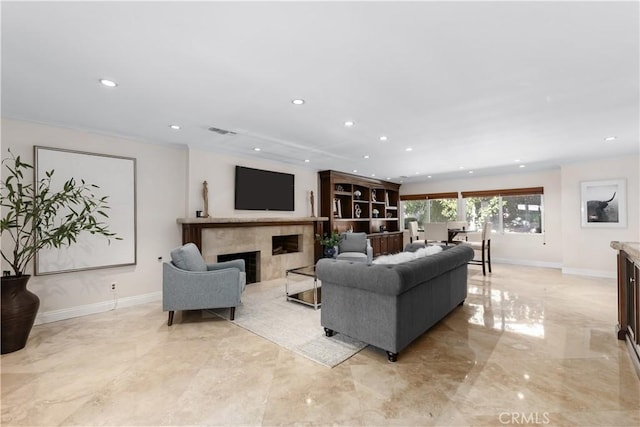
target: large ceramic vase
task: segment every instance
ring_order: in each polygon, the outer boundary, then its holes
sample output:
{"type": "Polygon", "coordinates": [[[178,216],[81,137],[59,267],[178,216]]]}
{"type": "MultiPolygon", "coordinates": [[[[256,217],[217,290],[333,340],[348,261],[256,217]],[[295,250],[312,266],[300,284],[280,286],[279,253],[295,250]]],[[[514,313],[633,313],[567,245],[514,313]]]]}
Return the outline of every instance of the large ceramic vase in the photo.
{"type": "Polygon", "coordinates": [[[40,302],[38,296],[26,289],[27,282],[30,280],[30,275],[24,275],[20,276],[2,276],[0,285],[1,295],[1,311],[0,315],[1,319],[1,345],[0,349],[2,354],[10,353],[24,348],[33,325],[37,314],[40,302]]]}

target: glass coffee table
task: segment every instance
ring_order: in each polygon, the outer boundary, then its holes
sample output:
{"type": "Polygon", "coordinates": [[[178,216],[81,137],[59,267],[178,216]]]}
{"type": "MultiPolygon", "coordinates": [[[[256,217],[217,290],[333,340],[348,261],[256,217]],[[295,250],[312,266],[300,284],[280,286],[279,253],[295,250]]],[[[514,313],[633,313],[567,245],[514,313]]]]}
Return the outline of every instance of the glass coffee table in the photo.
{"type": "MultiPolygon", "coordinates": [[[[285,289],[287,301],[295,301],[313,307],[317,310],[321,305],[321,286],[318,286],[316,273],[315,272],[315,265],[312,265],[286,270],[286,274],[285,289]],[[297,284],[311,280],[308,279],[313,279],[313,283],[312,288],[310,283],[306,286],[304,290],[289,294],[294,281],[297,284]]],[[[297,288],[303,285],[295,286],[297,288]]]]}

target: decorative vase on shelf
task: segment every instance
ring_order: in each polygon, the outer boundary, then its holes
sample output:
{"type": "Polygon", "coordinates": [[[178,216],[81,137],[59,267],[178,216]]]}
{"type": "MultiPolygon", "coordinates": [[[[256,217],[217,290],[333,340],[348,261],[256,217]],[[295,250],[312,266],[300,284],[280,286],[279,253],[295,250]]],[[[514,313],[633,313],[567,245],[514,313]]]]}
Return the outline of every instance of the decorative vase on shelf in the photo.
{"type": "Polygon", "coordinates": [[[362,193],[358,190],[357,190],[353,193],[355,198],[359,200],[362,195],[362,193]]]}
{"type": "Polygon", "coordinates": [[[355,208],[355,214],[356,218],[360,218],[361,214],[361,209],[359,205],[356,205],[355,208]]]}

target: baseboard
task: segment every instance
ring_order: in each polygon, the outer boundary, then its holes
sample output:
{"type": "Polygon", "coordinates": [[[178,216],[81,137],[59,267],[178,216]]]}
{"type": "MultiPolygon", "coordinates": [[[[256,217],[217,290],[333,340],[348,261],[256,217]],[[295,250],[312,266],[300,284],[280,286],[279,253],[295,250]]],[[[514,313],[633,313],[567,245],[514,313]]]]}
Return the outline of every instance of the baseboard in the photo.
{"type": "Polygon", "coordinates": [[[540,261],[519,259],[505,258],[498,258],[492,257],[492,263],[518,265],[537,267],[543,268],[547,268],[562,269],[562,263],[557,263],[540,261]]]}
{"type": "Polygon", "coordinates": [[[79,306],[60,310],[38,313],[34,323],[35,325],[49,323],[57,321],[99,313],[116,309],[134,306],[147,303],[161,300],[163,293],[158,292],[123,298],[117,298],[113,300],[79,306]]]}
{"type": "Polygon", "coordinates": [[[617,278],[616,272],[606,271],[601,270],[579,269],[563,267],[561,263],[545,262],[541,261],[517,259],[505,258],[492,258],[492,263],[501,264],[519,265],[536,267],[547,268],[561,269],[563,274],[586,276],[604,278],[617,278]]]}
{"type": "Polygon", "coordinates": [[[598,270],[582,269],[570,268],[562,267],[562,273],[564,274],[575,275],[596,277],[605,278],[611,278],[615,279],[617,276],[617,272],[613,271],[614,272],[608,271],[598,270]]]}

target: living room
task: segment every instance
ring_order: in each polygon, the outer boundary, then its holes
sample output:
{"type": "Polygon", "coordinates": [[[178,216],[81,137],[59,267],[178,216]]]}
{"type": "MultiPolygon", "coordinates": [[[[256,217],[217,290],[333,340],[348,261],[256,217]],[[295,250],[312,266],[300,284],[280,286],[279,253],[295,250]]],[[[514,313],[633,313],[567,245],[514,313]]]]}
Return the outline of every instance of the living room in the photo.
{"type": "MultiPolygon", "coordinates": [[[[207,127],[215,125],[224,126],[225,122],[190,121],[186,119],[182,124],[184,133],[175,137],[177,142],[160,141],[145,137],[143,129],[138,133],[125,135],[116,130],[110,132],[102,128],[103,123],[97,123],[95,127],[63,120],[57,122],[49,121],[45,115],[26,116],[22,111],[22,104],[41,103],[53,110],[67,102],[71,105],[83,101],[35,84],[35,93],[27,89],[7,86],[12,82],[5,82],[12,74],[6,75],[3,71],[2,159],[7,157],[7,147],[27,161],[33,162],[33,146],[42,146],[86,152],[136,158],[136,243],[137,259],[135,265],[129,266],[31,277],[28,288],[39,296],[41,303],[36,324],[62,329],[82,330],[82,319],[94,319],[90,316],[114,316],[99,318],[98,323],[107,330],[111,320],[119,324],[129,317],[132,323],[152,322],[150,329],[159,330],[167,327],[160,309],[162,274],[162,262],[170,259],[170,251],[182,243],[181,229],[176,220],[180,218],[195,218],[195,213],[203,208],[202,185],[205,180],[209,185],[209,214],[215,218],[294,217],[309,217],[318,214],[318,202],[313,213],[309,200],[311,190],[318,194],[318,171],[326,168],[319,168],[315,158],[306,164],[303,157],[298,164],[294,164],[287,155],[281,153],[304,151],[300,147],[288,145],[289,141],[277,133],[266,139],[261,135],[240,132],[242,127],[241,121],[235,121],[233,129],[239,131],[236,135],[220,135],[209,132],[207,127]],[[268,212],[238,211],[234,209],[234,169],[236,165],[295,174],[295,210],[291,212],[268,212]],[[194,134],[212,135],[212,149],[191,141],[194,134]],[[245,154],[230,151],[225,145],[243,146],[245,154]],[[263,144],[260,152],[252,151],[256,142],[263,144]],[[112,292],[111,283],[117,283],[117,292],[112,292]],[[80,322],[76,324],[63,323],[74,321],[80,322]],[[268,149],[267,145],[273,145],[273,150],[268,149]],[[47,101],[40,101],[41,96],[47,101]]],[[[481,170],[469,175],[468,170],[456,171],[458,165],[448,171],[447,179],[430,179],[426,177],[431,153],[437,146],[414,147],[411,157],[418,157],[425,175],[406,178],[400,188],[400,194],[414,194],[498,189],[503,188],[544,187],[544,232],[539,234],[495,234],[492,244],[492,254],[497,279],[507,281],[511,275],[518,278],[524,288],[528,282],[535,286],[541,286],[537,278],[541,277],[553,284],[559,281],[558,289],[575,285],[578,290],[581,285],[598,295],[597,286],[605,288],[615,287],[616,267],[616,252],[610,248],[610,241],[640,241],[640,181],[639,176],[640,156],[638,152],[638,121],[636,113],[633,123],[635,131],[623,134],[617,131],[620,140],[632,139],[632,149],[622,153],[613,153],[605,138],[608,134],[596,135],[600,146],[600,155],[593,157],[585,157],[577,153],[575,157],[556,158],[552,165],[536,168],[533,162],[526,169],[515,166],[510,170],[483,174],[481,170]],[[579,187],[582,182],[607,180],[612,178],[626,180],[627,224],[626,228],[585,228],[581,226],[580,217],[581,196],[579,187]]],[[[248,348],[267,356],[269,369],[276,367],[284,372],[286,364],[294,367],[291,377],[296,381],[305,369],[312,370],[318,377],[318,384],[331,390],[339,389],[341,398],[345,398],[346,391],[353,391],[354,385],[336,381],[336,376],[345,374],[347,367],[340,367],[332,373],[324,373],[308,366],[285,352],[281,352],[254,338],[233,330],[234,325],[210,320],[209,325],[216,330],[215,336],[231,346],[249,342],[248,348]]],[[[66,407],[61,396],[56,402],[60,406],[55,410],[37,412],[41,415],[33,419],[19,416],[5,408],[17,408],[12,393],[19,389],[20,376],[39,376],[36,372],[49,370],[46,357],[38,359],[44,365],[24,374],[14,368],[6,377],[3,372],[3,424],[14,425],[29,425],[71,424],[74,419],[64,421],[87,401],[76,400],[66,407]],[[12,405],[6,406],[5,396],[12,405]]],[[[350,174],[355,168],[365,169],[356,165],[374,159],[353,158],[345,160],[334,154],[340,149],[342,141],[348,140],[343,133],[354,129],[328,132],[335,134],[334,147],[331,157],[323,150],[305,147],[310,156],[327,157],[323,160],[350,174]],[[350,166],[346,169],[341,162],[350,166]]],[[[146,341],[138,347],[128,339],[123,345],[114,345],[113,363],[128,363],[132,352],[144,353],[148,348],[159,349],[157,343],[180,334],[180,325],[175,325],[171,331],[163,332],[161,337],[154,337],[150,343],[146,341]],[[121,352],[123,356],[116,356],[115,352],[121,352]]],[[[345,424],[351,423],[381,425],[387,420],[397,420],[400,424],[426,423],[425,418],[393,417],[397,402],[391,402],[387,412],[380,418],[299,418],[306,421],[320,423],[328,419],[345,424]]],[[[190,418],[191,414],[180,419],[178,409],[171,418],[167,418],[166,424],[256,424],[255,418],[227,417],[206,419],[190,418]]],[[[410,375],[399,368],[389,368],[383,365],[384,373],[357,361],[357,366],[348,367],[365,377],[367,373],[390,381],[410,382],[410,375]],[[392,372],[387,369],[398,369],[392,372]]],[[[113,92],[99,92],[105,90],[96,82],[101,75],[82,76],[86,93],[95,96],[114,110],[127,109],[132,105],[120,106],[114,99],[113,92]]],[[[620,407],[610,406],[612,424],[631,425],[639,419],[637,404],[627,402],[620,407]]],[[[457,425],[474,421],[480,423],[496,425],[497,417],[475,418],[464,417],[445,420],[439,412],[440,417],[430,423],[457,425]]],[[[260,372],[268,368],[252,361],[246,361],[247,354],[237,359],[246,363],[245,369],[261,385],[268,380],[260,372]]],[[[628,373],[633,371],[623,359],[624,353],[620,351],[614,338],[613,347],[602,352],[612,358],[620,358],[620,372],[628,373]]],[[[190,323],[183,326],[195,326],[186,333],[192,337],[212,337],[211,331],[207,332],[207,321],[190,323]]],[[[37,333],[27,346],[37,347],[50,343],[48,336],[37,333]]],[[[221,402],[240,413],[242,408],[218,395],[209,395],[210,401],[221,402]]],[[[265,424],[300,420],[292,415],[287,418],[283,415],[264,419],[265,424]]],[[[631,398],[639,394],[638,386],[624,381],[624,388],[631,398]]],[[[296,401],[296,397],[289,394],[283,385],[278,396],[283,401],[296,401]]],[[[128,424],[113,414],[119,411],[111,407],[110,415],[116,418],[106,417],[107,423],[128,424]]],[[[374,363],[387,363],[374,352],[361,356],[374,363]]],[[[541,417],[547,406],[534,404],[527,407],[527,413],[539,411],[541,417]]],[[[75,422],[82,424],[98,424],[100,419],[75,418],[75,422]]],[[[5,41],[5,20],[11,18],[3,1],[3,45],[5,41]]],[[[57,55],[68,57],[69,63],[78,59],[73,54],[63,48],[57,55]]],[[[65,372],[57,380],[61,382],[72,381],[73,371],[65,372]]],[[[409,175],[417,171],[413,164],[409,168],[399,164],[398,169],[409,175]]],[[[24,65],[35,72],[44,68],[35,61],[24,65]]],[[[636,88],[631,100],[637,113],[637,78],[632,87],[636,88]]],[[[460,156],[466,160],[475,155],[475,150],[462,151],[460,156]]],[[[599,313],[606,311],[600,307],[601,301],[593,300],[594,312],[599,313]]],[[[92,404],[99,405],[100,399],[108,400],[114,396],[93,396],[96,400],[92,404]]],[[[224,376],[224,372],[210,367],[213,377],[224,376]]],[[[610,302],[611,295],[615,295],[615,289],[608,289],[604,300],[610,302]]],[[[594,122],[599,114],[589,112],[587,122],[594,122]]],[[[484,280],[481,275],[474,278],[474,286],[479,286],[484,280]]],[[[194,351],[207,351],[207,346],[201,343],[202,347],[189,347],[194,351]]],[[[614,327],[617,319],[611,318],[611,335],[615,338],[614,327]]],[[[126,91],[129,84],[121,83],[115,90],[126,91]]],[[[129,396],[133,401],[144,393],[138,389],[139,395],[134,393],[129,396]]],[[[289,99],[298,93],[287,93],[284,100],[289,104],[289,99]]],[[[356,137],[352,145],[362,147],[362,142],[356,137]]],[[[162,117],[164,127],[168,127],[170,118],[162,117]]],[[[526,144],[528,151],[535,151],[534,144],[526,144]]],[[[245,99],[245,102],[260,104],[258,100],[245,99]]],[[[394,143],[403,152],[405,147],[399,142],[394,143]]],[[[3,47],[3,70],[7,58],[3,47]]],[[[362,408],[362,401],[349,403],[362,408]]],[[[105,353],[111,350],[106,347],[97,346],[105,353]]],[[[176,387],[181,390],[181,380],[176,380],[176,387]]],[[[387,387],[390,383],[380,382],[380,388],[387,387]]],[[[151,126],[147,123],[140,123],[141,129],[151,126]]],[[[416,399],[428,399],[424,396],[411,395],[416,399]]],[[[610,114],[608,110],[601,120],[605,121],[610,114]]],[[[140,94],[135,93],[126,101],[130,101],[140,94]]],[[[399,183],[400,173],[392,177],[399,183]]],[[[615,312],[615,307],[609,307],[607,313],[615,312]]],[[[87,360],[76,362],[80,365],[88,364],[87,360]]],[[[135,415],[131,415],[130,424],[134,424],[135,415]]],[[[556,409],[559,413],[565,408],[560,405],[556,409]]],[[[168,362],[158,357],[158,364],[168,362]]],[[[417,348],[422,349],[427,345],[423,342],[417,348]]],[[[185,100],[172,100],[178,105],[185,100]]],[[[635,66],[637,71],[637,50],[635,56],[635,66]]],[[[318,397],[310,392],[309,399],[318,397]]],[[[332,407],[325,407],[324,411],[330,412],[332,407]]],[[[274,107],[257,106],[266,110],[274,107]]],[[[560,425],[564,424],[556,418],[555,423],[560,425]]],[[[246,76],[237,73],[242,81],[246,76]]],[[[177,358],[167,361],[176,364],[177,358]]],[[[426,360],[420,359],[420,363],[429,364],[426,360]]],[[[29,387],[37,387],[36,383],[30,383],[29,387]]],[[[305,136],[300,134],[300,141],[304,141],[305,136]]],[[[155,420],[147,423],[152,424],[161,422],[155,420]]],[[[11,56],[8,60],[15,60],[17,56],[11,56]]],[[[406,411],[410,403],[404,402],[406,411]]],[[[189,368],[180,365],[178,370],[189,368]]],[[[559,147],[563,141],[555,141],[559,147]]],[[[574,295],[578,301],[582,295],[574,295]]],[[[92,10],[89,5],[85,5],[88,11],[92,10]]],[[[571,411],[580,412],[572,406],[571,411]]],[[[585,136],[581,132],[578,139],[585,136]]],[[[3,247],[7,244],[3,237],[3,247]]],[[[93,325],[92,330],[100,330],[93,325]]],[[[608,408],[600,408],[603,413],[608,408]]],[[[3,367],[6,359],[3,355],[3,367]]],[[[385,411],[376,407],[376,411],[385,411]]],[[[156,120],[148,119],[155,124],[156,120]]],[[[359,120],[356,127],[362,124],[359,120]]],[[[203,75],[208,71],[200,71],[203,75]]],[[[572,424],[565,419],[567,425],[572,424]]],[[[216,351],[223,351],[216,347],[216,351]]]]}

